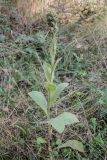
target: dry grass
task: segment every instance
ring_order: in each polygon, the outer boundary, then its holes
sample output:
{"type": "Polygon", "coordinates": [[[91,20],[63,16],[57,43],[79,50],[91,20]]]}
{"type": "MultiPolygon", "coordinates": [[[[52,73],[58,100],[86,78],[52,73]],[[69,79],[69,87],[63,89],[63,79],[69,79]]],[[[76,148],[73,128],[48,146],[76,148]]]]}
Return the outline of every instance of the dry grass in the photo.
{"type": "Polygon", "coordinates": [[[79,20],[83,19],[87,19],[94,14],[98,14],[104,6],[104,0],[98,1],[86,1],[80,0],[82,1],[70,0],[72,1],[68,0],[44,0],[46,1],[40,0],[41,1],[35,0],[37,1],[33,0],[26,1],[24,0],[18,0],[17,6],[18,4],[18,9],[23,18],[23,21],[26,23],[28,21],[34,20],[43,17],[49,10],[54,11],[58,14],[59,17],[62,22],[71,22],[73,23],[79,20]]]}
{"type": "Polygon", "coordinates": [[[41,16],[39,15],[41,14],[42,16],[47,9],[48,11],[50,4],[54,1],[52,0],[45,0],[47,1],[39,0],[41,1],[35,0],[29,0],[31,1],[27,0],[28,1],[23,0],[19,0],[17,3],[18,9],[23,18],[23,19],[26,24],[26,21],[28,21],[32,19],[32,21],[35,17],[35,19],[41,16]]]}

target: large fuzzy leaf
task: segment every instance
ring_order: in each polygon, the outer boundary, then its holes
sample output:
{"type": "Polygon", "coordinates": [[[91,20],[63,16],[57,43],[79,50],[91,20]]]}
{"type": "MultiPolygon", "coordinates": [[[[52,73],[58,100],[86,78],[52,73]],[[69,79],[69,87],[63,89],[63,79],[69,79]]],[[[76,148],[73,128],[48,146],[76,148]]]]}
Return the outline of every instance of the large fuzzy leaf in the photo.
{"type": "Polygon", "coordinates": [[[79,121],[76,116],[76,115],[73,114],[68,112],[65,112],[61,114],[55,118],[50,119],[48,122],[49,124],[53,126],[53,127],[57,132],[62,133],[64,130],[66,125],[75,124],[73,123],[78,123],[79,121]]]}
{"type": "Polygon", "coordinates": [[[51,93],[55,91],[56,89],[56,85],[54,83],[46,82],[44,86],[47,91],[49,92],[50,90],[51,93]]]}
{"type": "Polygon", "coordinates": [[[53,104],[57,99],[65,88],[70,84],[67,83],[60,83],[60,84],[56,86],[56,89],[51,96],[51,103],[53,104]]]}
{"type": "Polygon", "coordinates": [[[35,91],[33,91],[29,93],[29,96],[35,101],[38,106],[40,106],[43,111],[47,114],[47,102],[45,97],[43,93],[41,92],[35,91]]]}
{"type": "Polygon", "coordinates": [[[69,147],[80,152],[84,152],[84,148],[83,144],[79,141],[75,140],[70,140],[65,143],[59,146],[59,150],[61,148],[63,148],[69,147]]]}
{"type": "Polygon", "coordinates": [[[37,139],[37,143],[38,145],[42,145],[46,143],[45,139],[41,137],[38,137],[37,139]]]}

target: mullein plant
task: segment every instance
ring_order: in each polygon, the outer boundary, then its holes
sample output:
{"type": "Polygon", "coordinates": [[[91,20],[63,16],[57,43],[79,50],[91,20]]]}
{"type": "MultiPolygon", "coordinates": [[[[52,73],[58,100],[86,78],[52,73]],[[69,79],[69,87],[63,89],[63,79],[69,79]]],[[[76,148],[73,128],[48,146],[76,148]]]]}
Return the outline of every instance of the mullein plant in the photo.
{"type": "MultiPolygon", "coordinates": [[[[55,76],[55,70],[58,64],[61,59],[57,59],[56,61],[57,39],[57,29],[58,31],[56,16],[52,15],[54,14],[49,13],[47,16],[47,22],[50,28],[50,36],[51,40],[50,51],[50,63],[47,63],[45,60],[42,66],[43,70],[44,70],[45,82],[43,85],[47,93],[47,98],[42,92],[38,91],[32,91],[28,94],[44,112],[47,118],[46,120],[46,124],[48,127],[48,144],[49,160],[53,160],[53,150],[51,145],[52,135],[53,129],[57,131],[59,134],[63,133],[64,130],[66,125],[72,125],[79,122],[79,121],[75,114],[73,114],[69,112],[64,112],[59,115],[58,116],[53,118],[52,111],[51,109],[54,108],[60,95],[69,84],[67,83],[63,83],[57,84],[54,82],[55,76]]],[[[59,147],[58,148],[72,147],[71,148],[79,151],[80,152],[84,152],[83,146],[81,142],[74,140],[68,140],[68,141],[62,144],[61,143],[59,147]]]]}

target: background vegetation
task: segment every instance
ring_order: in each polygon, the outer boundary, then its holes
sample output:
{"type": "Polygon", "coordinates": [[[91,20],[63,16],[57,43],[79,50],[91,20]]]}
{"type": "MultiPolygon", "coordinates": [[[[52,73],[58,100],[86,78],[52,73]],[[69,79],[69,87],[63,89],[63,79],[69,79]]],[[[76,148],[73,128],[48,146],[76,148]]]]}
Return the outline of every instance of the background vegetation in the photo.
{"type": "MultiPolygon", "coordinates": [[[[82,11],[85,15],[82,19],[82,14],[75,13],[78,18],[72,23],[65,23],[65,17],[59,14],[62,22],[58,24],[59,28],[58,35],[57,58],[62,58],[57,68],[56,78],[55,82],[65,82],[69,83],[69,86],[62,95],[64,96],[70,92],[70,96],[65,97],[64,101],[58,104],[53,112],[61,113],[61,110],[65,111],[69,111],[77,115],[80,121],[80,123],[76,125],[67,127],[67,129],[61,136],[55,132],[53,134],[52,146],[57,147],[60,142],[64,142],[70,139],[76,139],[82,142],[84,146],[85,153],[80,153],[69,148],[63,149],[58,152],[55,149],[54,154],[55,158],[59,160],[107,160],[107,41],[106,6],[97,13],[89,8],[87,3],[82,11]]],[[[22,20],[25,17],[17,11],[16,4],[5,1],[5,5],[1,2],[0,27],[0,160],[42,160],[46,160],[48,154],[47,149],[47,145],[43,140],[38,142],[38,138],[42,137],[45,139],[47,136],[46,128],[39,124],[45,117],[28,95],[29,92],[33,90],[41,90],[44,94],[45,92],[42,85],[45,80],[43,71],[40,64],[45,60],[49,63],[49,49],[50,41],[49,34],[49,29],[45,20],[45,17],[32,22],[22,20]]],[[[76,12],[80,12],[79,8],[76,12]]]]}

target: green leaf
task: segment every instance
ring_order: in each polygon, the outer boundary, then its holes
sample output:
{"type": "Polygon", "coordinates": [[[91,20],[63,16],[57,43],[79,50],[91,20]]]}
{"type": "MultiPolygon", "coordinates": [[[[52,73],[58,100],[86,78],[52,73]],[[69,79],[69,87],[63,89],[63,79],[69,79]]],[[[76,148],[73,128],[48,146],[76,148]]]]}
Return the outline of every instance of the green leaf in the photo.
{"type": "Polygon", "coordinates": [[[55,87],[57,88],[56,89],[51,96],[51,103],[54,103],[60,95],[65,88],[70,84],[67,83],[61,83],[55,87]]]}
{"type": "Polygon", "coordinates": [[[59,149],[69,147],[80,152],[84,152],[84,148],[82,143],[80,141],[74,140],[70,140],[65,143],[59,146],[59,149]]]}
{"type": "Polygon", "coordinates": [[[55,145],[58,145],[56,146],[61,145],[61,139],[57,139],[55,143],[55,145]]]}
{"type": "Polygon", "coordinates": [[[52,126],[57,132],[62,133],[64,130],[66,125],[75,124],[73,123],[78,123],[79,121],[76,116],[76,115],[73,114],[68,112],[65,112],[61,114],[55,118],[50,119],[48,122],[48,124],[52,125],[52,126]]]}
{"type": "Polygon", "coordinates": [[[46,37],[45,33],[41,31],[37,32],[34,36],[36,43],[39,44],[43,45],[45,43],[46,37]]]}
{"type": "Polygon", "coordinates": [[[102,95],[101,99],[104,105],[107,105],[107,87],[103,92],[103,97],[102,95]]]}
{"type": "Polygon", "coordinates": [[[25,49],[27,53],[28,53],[32,55],[35,53],[35,50],[29,47],[25,49]]]}
{"type": "Polygon", "coordinates": [[[0,42],[4,42],[6,39],[5,35],[1,34],[0,35],[0,42]]]}
{"type": "Polygon", "coordinates": [[[27,133],[27,132],[22,126],[16,125],[14,126],[19,129],[20,129],[20,130],[23,134],[24,135],[28,134],[27,133]]]}
{"type": "Polygon", "coordinates": [[[57,65],[61,59],[60,57],[56,62],[52,68],[51,80],[53,81],[54,80],[55,70],[57,66],[57,65]]]}
{"type": "Polygon", "coordinates": [[[46,79],[48,82],[53,81],[54,77],[54,73],[57,65],[61,59],[60,57],[56,62],[53,67],[51,65],[44,61],[43,67],[46,79]],[[51,74],[51,72],[52,72],[52,73],[51,74]]]}
{"type": "Polygon", "coordinates": [[[54,64],[54,68],[55,70],[58,64],[61,60],[63,58],[59,58],[58,60],[57,58],[55,65],[54,64]]]}
{"type": "Polygon", "coordinates": [[[104,141],[101,134],[100,133],[96,136],[95,136],[93,140],[94,144],[100,145],[104,145],[105,142],[104,141]]]}
{"type": "Polygon", "coordinates": [[[41,92],[35,91],[31,91],[33,92],[28,93],[31,98],[36,102],[38,106],[40,106],[43,111],[47,114],[47,102],[45,97],[43,93],[41,92]]]}
{"type": "Polygon", "coordinates": [[[48,82],[46,82],[44,86],[47,91],[54,92],[56,88],[56,85],[52,83],[48,82]]]}
{"type": "Polygon", "coordinates": [[[40,137],[37,138],[37,144],[39,145],[47,143],[46,142],[44,138],[40,137]]]}
{"type": "Polygon", "coordinates": [[[90,120],[92,127],[92,128],[96,129],[97,125],[99,125],[97,123],[97,119],[95,118],[91,118],[90,120]]]}
{"type": "Polygon", "coordinates": [[[45,75],[47,81],[50,82],[51,80],[51,65],[46,62],[44,62],[43,67],[45,75]]]}

